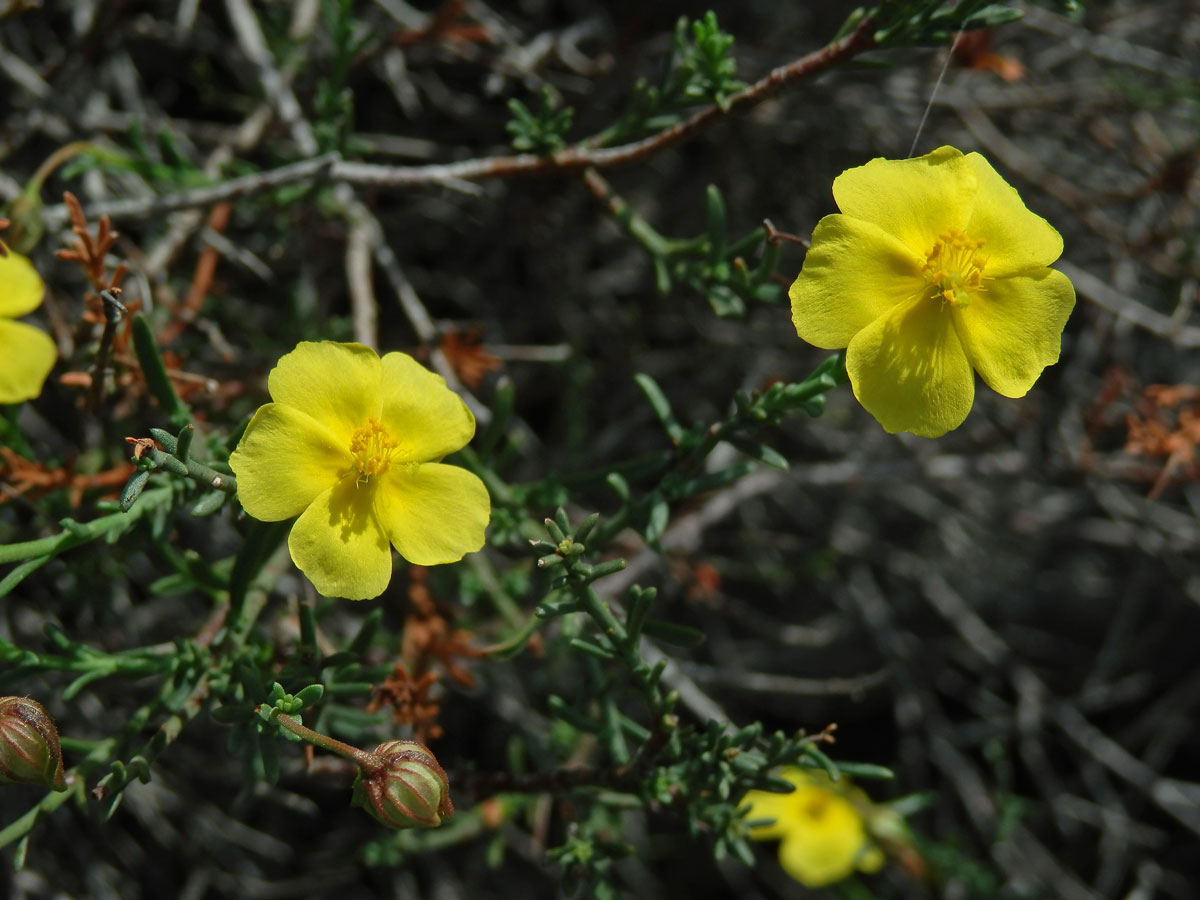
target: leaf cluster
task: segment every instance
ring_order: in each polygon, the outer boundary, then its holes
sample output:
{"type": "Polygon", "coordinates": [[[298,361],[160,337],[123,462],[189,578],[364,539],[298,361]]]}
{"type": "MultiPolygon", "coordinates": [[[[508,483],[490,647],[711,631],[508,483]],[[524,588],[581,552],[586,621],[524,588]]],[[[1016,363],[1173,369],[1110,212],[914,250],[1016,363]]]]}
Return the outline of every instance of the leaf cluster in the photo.
{"type": "Polygon", "coordinates": [[[590,621],[590,629],[562,626],[573,635],[568,642],[586,671],[587,700],[552,694],[548,703],[555,714],[583,732],[593,734],[609,755],[616,775],[603,781],[608,791],[588,794],[595,809],[581,816],[551,856],[567,869],[568,881],[593,896],[616,896],[612,863],[633,850],[624,843],[612,840],[612,817],[629,808],[631,793],[647,806],[682,817],[690,834],[709,837],[716,860],[730,854],[751,867],[755,860],[747,840],[742,799],[752,789],[790,791],[791,784],[771,775],[780,765],[820,766],[835,781],[845,772],[861,777],[892,778],[888,769],[867,765],[837,765],[815,746],[829,735],[765,733],[761,722],[739,727],[714,719],[701,724],[685,724],[677,712],[678,694],[662,687],[666,659],[651,665],[644,650],[655,642],[686,648],[698,646],[705,635],[685,625],[649,617],[657,591],[632,586],[626,610],[599,597],[594,583],[625,568],[622,558],[589,564],[586,543],[598,534],[598,515],[588,516],[573,531],[563,509],[545,523],[549,541],[531,541],[542,569],[551,572],[550,592],[536,610],[547,621],[579,616],[590,621]],[[619,707],[619,694],[626,679],[641,695],[646,708],[643,725],[619,707]],[[611,666],[624,669],[624,679],[606,672],[611,666]]]}
{"type": "Polygon", "coordinates": [[[508,101],[508,108],[512,116],[505,126],[510,135],[511,144],[515,150],[547,154],[563,149],[567,144],[566,135],[570,128],[574,117],[573,107],[559,105],[560,101],[549,86],[543,86],[536,107],[532,110],[515,97],[508,101]]]}

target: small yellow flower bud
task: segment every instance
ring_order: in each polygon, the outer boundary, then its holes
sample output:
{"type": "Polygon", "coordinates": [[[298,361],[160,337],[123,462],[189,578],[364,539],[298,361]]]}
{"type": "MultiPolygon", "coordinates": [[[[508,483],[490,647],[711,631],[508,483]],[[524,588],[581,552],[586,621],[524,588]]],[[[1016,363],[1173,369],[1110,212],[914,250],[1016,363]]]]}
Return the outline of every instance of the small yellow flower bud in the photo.
{"type": "Polygon", "coordinates": [[[397,740],[380,744],[370,755],[370,761],[362,763],[354,787],[353,804],[361,806],[385,826],[397,829],[438,826],[443,818],[453,816],[453,806],[449,796],[449,785],[445,772],[428,748],[418,742],[397,740]]]}
{"type": "Polygon", "coordinates": [[[64,792],[66,788],[58,731],[53,720],[39,703],[28,698],[16,697],[0,697],[0,784],[15,783],[40,785],[64,792]]]}

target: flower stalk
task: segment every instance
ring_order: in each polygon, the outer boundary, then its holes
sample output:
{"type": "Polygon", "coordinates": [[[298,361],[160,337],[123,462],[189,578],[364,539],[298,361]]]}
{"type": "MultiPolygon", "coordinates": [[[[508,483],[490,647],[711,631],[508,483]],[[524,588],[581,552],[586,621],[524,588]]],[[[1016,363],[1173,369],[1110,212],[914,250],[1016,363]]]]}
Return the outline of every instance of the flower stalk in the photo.
{"type": "MultiPolygon", "coordinates": [[[[358,765],[358,774],[354,783],[352,804],[363,808],[383,825],[396,829],[438,826],[443,819],[453,815],[453,805],[449,795],[449,783],[445,772],[428,747],[416,741],[406,740],[387,741],[368,752],[311,729],[275,707],[266,712],[266,718],[297,738],[346,758],[358,765]]],[[[265,707],[261,706],[255,711],[262,715],[265,707]]]]}
{"type": "Polygon", "coordinates": [[[377,764],[377,760],[370,753],[309,728],[297,720],[283,713],[276,713],[270,718],[273,722],[300,739],[346,758],[363,768],[370,767],[377,764]]]}

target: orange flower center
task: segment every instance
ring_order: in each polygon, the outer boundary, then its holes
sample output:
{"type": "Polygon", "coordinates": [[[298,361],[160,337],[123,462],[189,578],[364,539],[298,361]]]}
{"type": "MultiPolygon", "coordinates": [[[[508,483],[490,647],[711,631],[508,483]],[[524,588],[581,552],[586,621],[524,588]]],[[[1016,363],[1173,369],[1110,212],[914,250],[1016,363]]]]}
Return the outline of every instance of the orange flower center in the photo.
{"type": "Polygon", "coordinates": [[[985,240],[969,238],[961,232],[953,229],[942,233],[927,255],[927,259],[922,268],[922,274],[933,290],[932,296],[956,308],[964,308],[969,305],[973,294],[985,290],[983,272],[988,258],[979,252],[985,244],[985,240]]]}
{"type": "Polygon", "coordinates": [[[368,482],[375,476],[387,471],[398,444],[388,433],[384,427],[372,418],[367,424],[357,429],[352,435],[349,448],[353,459],[353,464],[358,473],[357,482],[361,484],[368,482]]]}
{"type": "Polygon", "coordinates": [[[816,823],[825,818],[830,811],[830,807],[833,795],[825,790],[810,794],[806,799],[803,808],[803,816],[816,823]]]}

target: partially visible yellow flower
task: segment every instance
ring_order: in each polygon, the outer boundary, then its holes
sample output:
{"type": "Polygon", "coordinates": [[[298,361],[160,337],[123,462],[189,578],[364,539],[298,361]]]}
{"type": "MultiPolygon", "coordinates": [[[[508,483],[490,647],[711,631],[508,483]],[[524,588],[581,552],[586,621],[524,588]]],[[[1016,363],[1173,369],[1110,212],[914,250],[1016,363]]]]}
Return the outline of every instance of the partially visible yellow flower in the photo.
{"type": "Polygon", "coordinates": [[[1017,194],[982,156],[946,146],[916,159],[876,160],[841,173],[832,188],[840,213],[824,217],[816,227],[803,269],[789,291],[794,323],[800,338],[824,349],[846,348],[846,366],[856,397],[887,431],[937,437],[962,424],[973,404],[975,370],[997,393],[1014,398],[1024,396],[1045,367],[1059,360],[1062,333],[1076,297],[1068,277],[1047,267],[1063,252],[1062,236],[1042,218],[1027,209],[1017,194]]]}
{"type": "Polygon", "coordinates": [[[45,287],[40,277],[27,258],[11,252],[0,256],[0,404],[11,404],[38,397],[58,354],[53,340],[42,331],[30,325],[10,320],[33,311],[43,300],[45,287]]]}
{"type": "Polygon", "coordinates": [[[810,888],[818,888],[844,879],[856,871],[873,872],[883,867],[884,853],[869,839],[861,810],[870,806],[866,795],[843,782],[835,783],[821,770],[790,767],[780,772],[778,776],[794,785],[794,790],[787,794],[756,790],[748,792],[743,802],[751,805],[745,820],[772,819],[772,823],[750,828],[749,835],[754,840],[780,840],[779,863],[791,877],[810,888]]]}
{"type": "Polygon", "coordinates": [[[392,571],[391,546],[413,564],[432,565],[453,562],[482,547],[490,513],[489,494],[479,478],[464,469],[438,462],[443,456],[464,447],[474,434],[475,419],[460,398],[446,387],[443,377],[430,372],[405,353],[391,352],[380,358],[371,348],[355,343],[305,342],[281,358],[267,380],[272,401],[257,410],[229,462],[238,480],[238,496],[247,514],[266,522],[298,517],[287,542],[293,560],[322,595],[364,600],[380,595],[388,585],[392,571]]]}

